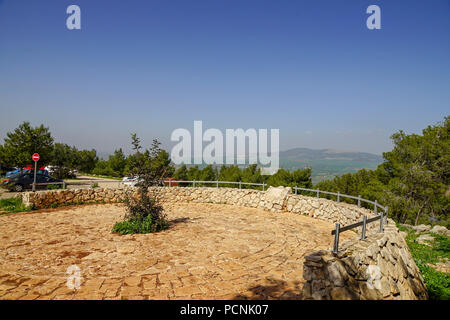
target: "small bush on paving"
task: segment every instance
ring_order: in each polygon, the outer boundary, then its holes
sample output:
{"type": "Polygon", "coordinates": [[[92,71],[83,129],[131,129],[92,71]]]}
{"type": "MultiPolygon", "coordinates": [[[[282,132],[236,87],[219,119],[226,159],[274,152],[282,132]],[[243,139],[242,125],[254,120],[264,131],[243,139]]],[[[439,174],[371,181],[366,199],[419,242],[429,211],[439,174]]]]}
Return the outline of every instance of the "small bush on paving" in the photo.
{"type": "Polygon", "coordinates": [[[113,232],[117,232],[122,234],[143,233],[157,232],[168,228],[168,223],[162,207],[158,202],[154,196],[150,196],[148,192],[149,187],[154,186],[163,185],[166,172],[171,162],[166,155],[164,150],[160,149],[160,143],[156,140],[154,140],[150,150],[141,151],[140,139],[133,133],[132,138],[133,149],[136,151],[130,158],[130,175],[138,177],[138,188],[137,192],[128,191],[125,195],[125,203],[127,210],[124,221],[116,223],[113,228],[113,232]]]}

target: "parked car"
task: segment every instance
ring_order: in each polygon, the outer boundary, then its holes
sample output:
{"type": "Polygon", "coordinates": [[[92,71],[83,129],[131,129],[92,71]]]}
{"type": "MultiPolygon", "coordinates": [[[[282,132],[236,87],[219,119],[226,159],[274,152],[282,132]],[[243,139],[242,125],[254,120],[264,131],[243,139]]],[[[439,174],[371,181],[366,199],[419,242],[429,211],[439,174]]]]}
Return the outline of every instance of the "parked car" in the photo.
{"type": "Polygon", "coordinates": [[[15,168],[14,170],[6,172],[6,175],[4,176],[9,177],[16,174],[20,172],[20,169],[19,168],[15,168]]]}
{"type": "Polygon", "coordinates": [[[136,185],[138,182],[138,178],[137,176],[131,177],[124,177],[122,180],[123,184],[125,185],[132,186],[136,186],[136,185]]]}
{"type": "MultiPolygon", "coordinates": [[[[10,190],[10,191],[21,192],[27,189],[32,189],[32,185],[34,180],[34,172],[30,170],[29,171],[11,176],[2,183],[2,186],[10,190]]],[[[64,180],[53,178],[38,171],[36,174],[36,184],[43,183],[60,183],[64,180]]],[[[36,189],[46,189],[49,185],[36,185],[36,189]]]]}
{"type": "Polygon", "coordinates": [[[78,170],[72,169],[66,167],[62,167],[54,166],[53,166],[50,165],[43,168],[48,171],[50,175],[61,176],[67,178],[76,178],[77,174],[78,174],[78,170]]]}
{"type": "MultiPolygon", "coordinates": [[[[21,172],[20,168],[16,168],[15,170],[7,172],[5,176],[8,178],[12,176],[20,173],[21,172]]],[[[47,169],[46,171],[46,167],[42,167],[36,172],[39,174],[49,175],[49,173],[47,169]]],[[[27,166],[27,167],[22,168],[22,173],[25,173],[30,171],[31,170],[31,166],[27,166]]]]}

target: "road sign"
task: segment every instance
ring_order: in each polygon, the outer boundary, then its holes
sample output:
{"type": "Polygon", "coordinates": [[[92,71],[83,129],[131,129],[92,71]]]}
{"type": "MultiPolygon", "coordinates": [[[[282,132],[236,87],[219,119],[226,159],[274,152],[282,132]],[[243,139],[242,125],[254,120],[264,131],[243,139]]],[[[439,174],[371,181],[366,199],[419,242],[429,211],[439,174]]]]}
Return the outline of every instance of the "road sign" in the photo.
{"type": "Polygon", "coordinates": [[[35,190],[36,178],[37,162],[39,161],[39,157],[40,158],[38,153],[34,153],[32,156],[32,160],[35,162],[34,177],[34,181],[32,187],[32,191],[34,192],[35,190]]]}

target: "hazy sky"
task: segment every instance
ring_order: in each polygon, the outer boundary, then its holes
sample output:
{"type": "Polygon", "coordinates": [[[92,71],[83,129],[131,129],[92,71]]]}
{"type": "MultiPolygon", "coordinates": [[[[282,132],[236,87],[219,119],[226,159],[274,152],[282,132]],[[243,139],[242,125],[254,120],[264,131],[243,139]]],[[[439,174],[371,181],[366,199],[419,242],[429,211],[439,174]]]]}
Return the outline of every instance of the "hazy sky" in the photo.
{"type": "Polygon", "coordinates": [[[24,121],[49,126],[55,139],[82,148],[95,148],[104,153],[119,147],[130,148],[130,132],[136,132],[148,146],[154,137],[159,138],[167,149],[171,149],[170,134],[176,128],[193,129],[193,120],[202,120],[205,128],[280,128],[280,150],[296,147],[327,148],[380,153],[391,149],[389,136],[400,129],[416,133],[450,115],[450,0],[417,1],[335,0],[330,1],[238,0],[161,0],[157,1],[67,0],[0,0],[0,144],[7,133],[24,121]],[[67,30],[66,25],[66,9],[72,3],[81,7],[81,30],[67,30]],[[368,30],[366,9],[371,3],[381,6],[381,30],[368,30]]]}

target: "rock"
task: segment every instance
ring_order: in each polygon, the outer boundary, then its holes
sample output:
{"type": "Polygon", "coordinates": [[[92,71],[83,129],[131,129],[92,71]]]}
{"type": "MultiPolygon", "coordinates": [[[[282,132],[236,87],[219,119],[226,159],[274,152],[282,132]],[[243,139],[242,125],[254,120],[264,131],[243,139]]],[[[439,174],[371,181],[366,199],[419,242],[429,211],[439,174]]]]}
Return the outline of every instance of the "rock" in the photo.
{"type": "Polygon", "coordinates": [[[431,229],[431,226],[422,224],[421,225],[415,226],[412,227],[413,231],[414,229],[415,231],[420,233],[427,232],[431,229]]]}
{"type": "Polygon", "coordinates": [[[359,299],[359,296],[353,292],[349,290],[345,287],[336,287],[332,289],[330,293],[332,299],[335,300],[355,300],[359,299]]]}
{"type": "Polygon", "coordinates": [[[267,209],[272,209],[272,208],[275,204],[275,210],[280,210],[283,206],[288,195],[292,193],[292,191],[290,187],[276,187],[276,188],[271,186],[265,193],[266,205],[268,205],[267,209]]]}
{"type": "Polygon", "coordinates": [[[345,281],[348,277],[348,275],[344,267],[340,263],[336,261],[329,265],[327,270],[328,272],[328,277],[331,282],[336,286],[341,287],[339,286],[344,286],[345,281]]]}
{"type": "Polygon", "coordinates": [[[430,245],[429,241],[430,242],[433,241],[435,238],[432,236],[428,234],[422,234],[424,235],[420,235],[416,240],[417,243],[426,245],[430,245]]]}
{"type": "Polygon", "coordinates": [[[432,233],[434,233],[442,235],[450,236],[450,231],[444,226],[436,225],[429,231],[432,233]]]}
{"type": "Polygon", "coordinates": [[[369,288],[368,284],[365,281],[360,283],[361,296],[368,300],[379,300],[383,298],[382,294],[381,294],[380,290],[376,289],[372,287],[369,288]]]}
{"type": "Polygon", "coordinates": [[[445,260],[441,262],[438,262],[434,264],[428,264],[429,266],[433,268],[437,271],[445,273],[450,273],[450,260],[447,258],[445,258],[445,260]]]}
{"type": "Polygon", "coordinates": [[[394,296],[399,294],[400,292],[396,282],[391,278],[389,278],[390,290],[392,295],[394,296]]]}
{"type": "Polygon", "coordinates": [[[311,291],[311,284],[308,282],[304,284],[303,291],[303,299],[310,299],[312,298],[311,291]]]}
{"type": "Polygon", "coordinates": [[[320,262],[322,259],[320,255],[313,254],[305,256],[305,259],[308,261],[316,262],[320,262]]]}

